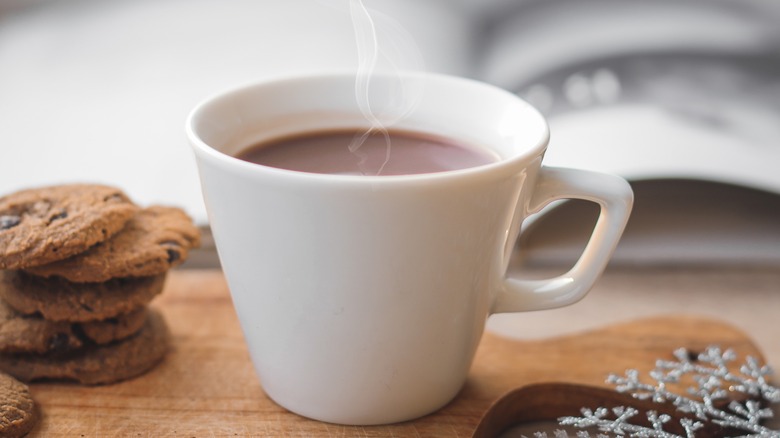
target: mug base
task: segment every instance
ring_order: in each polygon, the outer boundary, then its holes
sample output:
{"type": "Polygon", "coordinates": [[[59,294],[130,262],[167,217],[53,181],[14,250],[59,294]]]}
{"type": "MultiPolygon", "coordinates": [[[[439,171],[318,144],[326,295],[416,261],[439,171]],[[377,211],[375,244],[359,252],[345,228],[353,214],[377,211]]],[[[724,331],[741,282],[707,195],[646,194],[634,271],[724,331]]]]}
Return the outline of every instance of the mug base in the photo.
{"type": "Polygon", "coordinates": [[[436,403],[418,403],[412,401],[394,406],[381,406],[377,404],[370,406],[359,404],[350,407],[343,404],[337,404],[312,406],[311,402],[294,400],[287,400],[283,397],[276,397],[266,392],[267,396],[276,404],[294,414],[313,420],[328,423],[347,426],[378,426],[414,420],[433,413],[445,407],[457,396],[463,385],[461,385],[455,393],[436,403]]]}

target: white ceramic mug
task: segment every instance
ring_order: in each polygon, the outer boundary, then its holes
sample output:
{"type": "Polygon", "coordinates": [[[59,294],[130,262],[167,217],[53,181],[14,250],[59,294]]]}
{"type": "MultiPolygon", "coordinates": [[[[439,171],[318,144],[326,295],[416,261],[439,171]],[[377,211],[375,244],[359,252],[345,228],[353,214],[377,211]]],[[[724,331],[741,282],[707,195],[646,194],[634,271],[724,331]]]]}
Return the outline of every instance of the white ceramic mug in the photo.
{"type": "MultiPolygon", "coordinates": [[[[203,193],[219,256],[255,369],[268,396],[282,406],[300,415],[328,422],[366,425],[405,421],[433,412],[455,397],[465,380],[489,314],[553,308],[574,303],[585,295],[605,267],[629,217],[633,196],[627,181],[615,176],[578,170],[550,168],[540,165],[549,139],[544,117],[517,96],[489,85],[465,79],[429,74],[408,74],[400,78],[422,92],[412,109],[394,127],[436,134],[490,149],[500,156],[499,162],[457,171],[395,176],[360,176],[316,174],[277,169],[242,161],[232,156],[251,144],[283,135],[332,128],[369,126],[355,101],[355,77],[348,75],[322,75],[253,84],[212,97],[193,110],[185,127],[198,163],[203,193]],[[601,215],[582,257],[567,274],[544,281],[505,277],[508,264],[523,219],[556,199],[581,198],[601,204],[601,215]]],[[[371,79],[373,106],[379,108],[393,100],[399,77],[378,76],[371,79]]]]}

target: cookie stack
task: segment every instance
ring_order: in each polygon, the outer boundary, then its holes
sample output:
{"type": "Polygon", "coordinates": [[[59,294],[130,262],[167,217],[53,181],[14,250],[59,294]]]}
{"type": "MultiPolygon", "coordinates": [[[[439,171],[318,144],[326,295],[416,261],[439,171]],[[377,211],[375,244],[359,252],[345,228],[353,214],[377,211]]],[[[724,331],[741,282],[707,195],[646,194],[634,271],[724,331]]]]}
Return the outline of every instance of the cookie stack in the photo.
{"type": "Polygon", "coordinates": [[[181,209],[162,206],[139,208],[119,189],[100,185],[76,184],[25,190],[0,198],[0,369],[23,381],[42,379],[65,379],[87,384],[105,384],[131,378],[149,370],[162,359],[168,348],[168,330],[162,315],[148,306],[151,300],[162,292],[168,270],[186,260],[189,249],[199,245],[200,236],[197,228],[181,209]]]}

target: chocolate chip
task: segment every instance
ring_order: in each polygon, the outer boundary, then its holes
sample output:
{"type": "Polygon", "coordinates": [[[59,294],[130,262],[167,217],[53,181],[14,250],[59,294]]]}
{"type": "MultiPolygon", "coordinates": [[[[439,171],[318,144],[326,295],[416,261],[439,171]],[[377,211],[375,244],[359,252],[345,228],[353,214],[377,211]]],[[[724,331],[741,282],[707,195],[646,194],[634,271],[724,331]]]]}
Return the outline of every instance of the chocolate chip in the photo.
{"type": "Polygon", "coordinates": [[[58,333],[48,339],[48,346],[50,351],[60,351],[66,349],[68,345],[69,336],[64,333],[58,333]]]}
{"type": "Polygon", "coordinates": [[[50,224],[55,221],[61,219],[67,218],[68,214],[66,210],[62,210],[56,214],[49,219],[48,224],[50,224]]]}
{"type": "Polygon", "coordinates": [[[0,230],[4,230],[12,228],[19,224],[21,221],[21,217],[14,215],[4,215],[0,217],[0,230]]]}
{"type": "Polygon", "coordinates": [[[180,245],[178,242],[171,240],[159,242],[160,245],[164,247],[167,253],[168,257],[168,263],[174,263],[181,259],[180,249],[180,245]]]}
{"type": "Polygon", "coordinates": [[[81,308],[82,307],[85,310],[89,312],[93,312],[94,310],[92,307],[85,303],[79,303],[81,308]]]}
{"type": "Polygon", "coordinates": [[[179,252],[171,248],[167,248],[169,249],[166,249],[168,257],[168,261],[169,263],[173,263],[179,260],[181,256],[179,252]]]}

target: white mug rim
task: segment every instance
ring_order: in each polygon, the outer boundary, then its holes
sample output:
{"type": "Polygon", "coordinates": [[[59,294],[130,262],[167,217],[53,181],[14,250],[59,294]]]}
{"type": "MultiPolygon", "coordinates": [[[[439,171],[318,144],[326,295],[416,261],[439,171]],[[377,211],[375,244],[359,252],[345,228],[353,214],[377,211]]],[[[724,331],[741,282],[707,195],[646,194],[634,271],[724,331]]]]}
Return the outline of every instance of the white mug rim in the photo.
{"type": "MultiPolygon", "coordinates": [[[[494,85],[467,78],[437,73],[415,72],[393,73],[392,76],[458,82],[471,86],[483,87],[503,95],[510,100],[522,106],[541,128],[541,134],[535,144],[529,145],[511,157],[501,158],[497,161],[461,169],[437,172],[394,175],[352,175],[317,173],[284,169],[248,162],[221,151],[203,140],[195,127],[198,118],[203,111],[216,103],[259,87],[271,87],[303,81],[325,81],[342,79],[346,77],[356,77],[354,72],[330,72],[328,73],[304,74],[252,81],[214,93],[202,100],[191,110],[186,119],[185,128],[186,135],[197,154],[208,156],[212,160],[242,173],[253,174],[267,174],[276,178],[287,178],[304,182],[310,182],[371,185],[429,182],[442,182],[457,178],[482,175],[486,173],[501,174],[514,174],[528,166],[531,159],[542,155],[546,149],[549,142],[550,134],[549,127],[545,118],[538,110],[518,96],[494,85]]],[[[379,76],[391,76],[380,72],[379,76]]]]}

